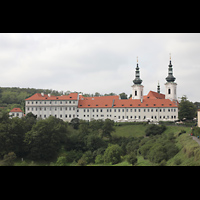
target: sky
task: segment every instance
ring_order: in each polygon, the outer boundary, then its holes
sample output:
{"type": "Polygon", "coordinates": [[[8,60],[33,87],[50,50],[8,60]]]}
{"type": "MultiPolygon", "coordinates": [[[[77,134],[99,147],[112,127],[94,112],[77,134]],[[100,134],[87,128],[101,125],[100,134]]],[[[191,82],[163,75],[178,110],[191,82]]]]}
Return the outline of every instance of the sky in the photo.
{"type": "Polygon", "coordinates": [[[93,93],[97,92],[103,94],[112,92],[118,94],[125,92],[129,96],[132,92],[133,79],[135,78],[135,70],[137,62],[137,55],[140,69],[140,77],[143,81],[144,91],[145,96],[151,90],[156,92],[158,81],[161,87],[161,93],[165,94],[165,88],[166,78],[168,74],[169,56],[170,52],[173,68],[174,76],[176,77],[177,89],[177,96],[181,97],[185,94],[191,102],[200,101],[200,92],[199,88],[200,84],[200,33],[0,33],[0,87],[12,87],[46,89],[51,89],[61,91],[74,91],[86,93],[93,93]]]}

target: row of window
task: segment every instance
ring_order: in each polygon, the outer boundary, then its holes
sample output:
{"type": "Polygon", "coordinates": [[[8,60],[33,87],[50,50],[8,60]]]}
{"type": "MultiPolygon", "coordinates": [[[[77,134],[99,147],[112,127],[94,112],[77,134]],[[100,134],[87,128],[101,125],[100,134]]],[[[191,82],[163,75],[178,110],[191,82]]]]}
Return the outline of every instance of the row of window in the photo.
{"type": "Polygon", "coordinates": [[[47,111],[45,110],[54,111],[61,110],[59,111],[66,110],[70,110],[68,111],[75,110],[75,107],[62,107],[64,108],[60,107],[61,108],[53,107],[46,107],[48,108],[44,107],[38,107],[40,108],[35,107],[31,107],[33,108],[29,107],[26,109],[29,111],[44,111],[42,110],[47,111]]]}
{"type": "MultiPolygon", "coordinates": [[[[118,119],[141,119],[141,116],[125,116],[127,117],[123,116],[118,116],[118,119]]],[[[66,115],[68,114],[64,115],[60,114],[61,115],[54,115],[54,117],[65,118],[75,118],[75,116],[75,114],[71,115],[72,114],[66,115]]],[[[170,116],[160,116],[159,119],[170,119],[170,116]]],[[[95,117],[99,118],[97,117],[104,117],[104,115],[92,115],[93,119],[95,117]]],[[[39,115],[40,118],[46,118],[49,116],[45,115],[39,115]]],[[[157,119],[157,116],[151,116],[151,119],[157,119]]],[[[176,119],[176,116],[171,116],[171,119],[176,119]]],[[[111,118],[112,116],[113,115],[108,115],[105,117],[111,118]]],[[[85,115],[82,117],[89,117],[89,115],[85,115]]],[[[143,119],[147,119],[145,115],[143,118],[143,119]]],[[[117,116],[114,116],[114,118],[117,118],[117,116]]],[[[79,115],[76,116],[77,117],[79,117],[79,115]]]]}
{"type": "MultiPolygon", "coordinates": [[[[157,112],[165,112],[167,110],[169,112],[176,112],[176,108],[166,109],[165,108],[161,109],[144,109],[146,108],[142,109],[134,109],[130,108],[132,109],[114,109],[114,112],[126,112],[124,111],[129,112],[129,111],[132,112],[143,112],[141,111],[146,112],[152,112],[156,111],[157,112]]],[[[95,111],[96,110],[96,112],[102,112],[103,112],[103,109],[99,109],[92,109],[92,112],[95,112],[95,111]]],[[[86,112],[89,112],[89,109],[85,109],[82,111],[86,112]]],[[[112,109],[107,109],[107,112],[112,112],[112,109]]]]}
{"type": "MultiPolygon", "coordinates": [[[[172,112],[176,112],[176,108],[166,109],[165,108],[161,109],[134,109],[130,108],[132,109],[114,109],[113,111],[116,112],[143,112],[141,111],[146,112],[166,112],[164,111],[172,112]]],[[[48,108],[44,107],[27,107],[27,110],[30,111],[36,111],[41,110],[39,111],[45,110],[43,111],[50,110],[54,111],[61,110],[59,111],[66,110],[70,110],[68,111],[75,110],[76,107],[46,107],[48,108]]],[[[103,109],[92,109],[92,112],[103,112],[103,109]]],[[[89,109],[83,109],[83,112],[88,112],[91,110],[89,109]]],[[[113,112],[112,111],[112,109],[108,109],[105,111],[109,112],[113,112]]],[[[79,109],[77,109],[77,112],[79,112],[79,109]]]]}
{"type": "MultiPolygon", "coordinates": [[[[135,117],[133,118],[133,116],[126,116],[127,117],[123,116],[118,116],[118,119],[136,119],[141,119],[141,116],[134,116],[135,117]]],[[[160,116],[159,119],[170,119],[170,116],[160,116]]],[[[157,119],[157,116],[151,116],[151,119],[157,119]]],[[[176,116],[171,116],[171,119],[176,119],[176,116]]],[[[89,117],[89,115],[85,115],[82,117],[89,117]]],[[[107,117],[112,117],[112,115],[107,115],[107,117]]],[[[143,118],[143,119],[147,119],[145,115],[143,118]]],[[[100,117],[104,117],[104,115],[100,115],[100,117]]],[[[92,117],[95,117],[95,115],[92,115],[92,117]]],[[[96,117],[99,117],[99,115],[96,115],[96,117]]],[[[114,116],[114,118],[117,118],[117,116],[114,116]]],[[[77,116],[78,118],[78,115],[77,116]]]]}
{"type": "Polygon", "coordinates": [[[48,104],[48,103],[53,105],[54,104],[74,104],[77,102],[75,101],[27,101],[27,104],[48,104]]]}
{"type": "MultiPolygon", "coordinates": [[[[75,118],[75,114],[71,115],[72,114],[66,115],[68,114],[64,115],[61,115],[63,114],[57,115],[56,114],[54,115],[53,116],[57,118],[57,117],[62,118],[75,118]]],[[[46,118],[50,116],[45,115],[39,115],[40,118],[46,118]]],[[[51,116],[52,116],[51,114],[50,117],[51,116]]],[[[37,115],[36,114],[36,116],[37,116],[37,115]]]]}

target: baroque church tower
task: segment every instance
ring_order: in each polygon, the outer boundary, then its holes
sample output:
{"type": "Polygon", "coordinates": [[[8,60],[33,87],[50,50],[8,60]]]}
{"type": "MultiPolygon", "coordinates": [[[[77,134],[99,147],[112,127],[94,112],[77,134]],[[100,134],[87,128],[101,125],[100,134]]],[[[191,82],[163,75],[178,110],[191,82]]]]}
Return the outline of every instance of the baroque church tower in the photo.
{"type": "Polygon", "coordinates": [[[142,81],[140,78],[140,74],[138,62],[138,56],[137,58],[137,63],[135,75],[135,79],[133,81],[134,85],[132,85],[132,99],[140,99],[141,101],[142,103],[143,101],[143,87],[145,86],[141,85],[142,81]]]}
{"type": "Polygon", "coordinates": [[[168,76],[166,78],[167,83],[165,83],[166,89],[165,95],[165,99],[170,99],[172,101],[177,101],[177,83],[173,82],[177,79],[173,76],[173,70],[172,66],[173,66],[171,63],[171,54],[170,56],[170,62],[168,66],[168,76]]]}

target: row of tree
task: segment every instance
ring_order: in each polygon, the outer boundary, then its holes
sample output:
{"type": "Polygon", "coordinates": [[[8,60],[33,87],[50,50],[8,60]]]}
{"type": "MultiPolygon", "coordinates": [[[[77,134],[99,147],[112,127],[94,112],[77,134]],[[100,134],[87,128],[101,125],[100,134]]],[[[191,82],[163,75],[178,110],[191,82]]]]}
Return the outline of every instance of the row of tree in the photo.
{"type": "MultiPolygon", "coordinates": [[[[49,94],[57,96],[63,95],[67,95],[72,92],[70,91],[65,91],[67,92],[62,91],[58,91],[50,89],[44,89],[26,88],[21,88],[15,87],[11,88],[7,87],[0,87],[0,107],[5,107],[9,110],[15,107],[19,107],[20,108],[24,111],[25,103],[25,99],[35,94],[36,93],[42,93],[49,94]]],[[[105,94],[103,95],[98,92],[94,93],[96,94],[83,94],[83,96],[110,96],[117,95],[114,93],[105,94]]],[[[127,99],[127,95],[124,93],[122,93],[118,95],[120,95],[121,99],[127,99]]]]}

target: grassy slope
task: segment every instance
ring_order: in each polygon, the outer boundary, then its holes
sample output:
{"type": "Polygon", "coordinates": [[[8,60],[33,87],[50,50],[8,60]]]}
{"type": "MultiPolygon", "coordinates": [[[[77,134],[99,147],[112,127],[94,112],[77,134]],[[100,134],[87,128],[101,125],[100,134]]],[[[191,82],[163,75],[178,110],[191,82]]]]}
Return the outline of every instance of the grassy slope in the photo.
{"type": "MultiPolygon", "coordinates": [[[[165,134],[169,134],[167,133],[173,132],[176,138],[177,143],[176,144],[177,146],[180,150],[174,157],[167,161],[166,165],[169,166],[174,166],[178,165],[183,166],[191,166],[196,165],[200,166],[200,145],[189,136],[189,134],[191,131],[190,127],[183,127],[167,126],[167,130],[163,133],[165,134]],[[178,134],[181,130],[185,130],[187,132],[178,137],[178,134]]],[[[113,133],[113,135],[120,136],[128,137],[131,136],[136,137],[140,137],[145,135],[145,130],[148,126],[140,125],[128,125],[124,126],[119,126],[115,127],[117,131],[113,133]]],[[[147,159],[145,159],[141,156],[137,156],[138,161],[136,165],[137,166],[156,166],[157,164],[151,162],[147,159]]],[[[45,163],[25,163],[24,161],[24,165],[27,166],[40,165],[44,166],[49,164],[45,163]]],[[[123,162],[116,164],[116,166],[130,166],[130,165],[127,161],[123,161],[123,162]]],[[[20,161],[15,163],[15,166],[19,165],[23,165],[20,161]]]]}
{"type": "MultiPolygon", "coordinates": [[[[189,127],[169,126],[167,126],[167,128],[164,134],[167,134],[171,132],[175,135],[177,143],[176,144],[179,149],[180,149],[179,153],[174,156],[174,157],[167,161],[166,165],[169,166],[174,166],[178,165],[183,166],[200,165],[200,147],[197,143],[196,141],[192,140],[192,139],[189,135],[190,131],[191,133],[191,128],[189,127]],[[178,134],[181,130],[185,130],[187,132],[178,137],[178,134]]],[[[116,131],[113,135],[129,137],[129,136],[140,137],[145,135],[145,132],[146,126],[140,125],[125,125],[127,126],[122,126],[116,127],[116,131]]],[[[147,159],[145,159],[141,156],[136,157],[138,158],[137,166],[156,166],[156,164],[151,162],[147,159]]],[[[126,164],[125,160],[124,162],[117,164],[120,165],[126,165],[126,164]]]]}
{"type": "Polygon", "coordinates": [[[118,136],[130,137],[128,136],[136,137],[140,137],[145,135],[145,129],[147,128],[147,124],[146,126],[142,125],[126,125],[124,126],[117,126],[115,127],[116,131],[112,134],[118,136]]]}

